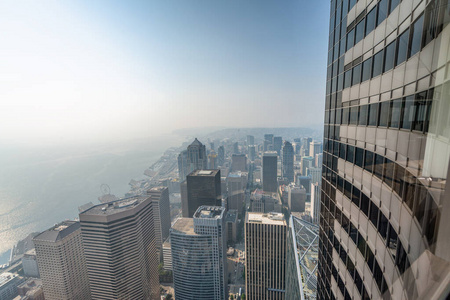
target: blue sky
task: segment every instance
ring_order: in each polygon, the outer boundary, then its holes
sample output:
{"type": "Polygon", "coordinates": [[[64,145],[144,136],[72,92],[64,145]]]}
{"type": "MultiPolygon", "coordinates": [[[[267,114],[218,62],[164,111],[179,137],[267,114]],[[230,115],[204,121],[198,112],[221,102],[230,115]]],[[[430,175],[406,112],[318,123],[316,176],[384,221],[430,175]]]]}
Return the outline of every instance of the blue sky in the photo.
{"type": "Polygon", "coordinates": [[[163,133],[179,128],[207,126],[258,127],[306,126],[319,124],[323,121],[329,1],[184,1],[12,1],[0,4],[0,54],[2,58],[0,65],[0,125],[5,131],[0,131],[0,137],[10,141],[18,139],[58,139],[69,136],[74,139],[140,137],[163,133]]]}

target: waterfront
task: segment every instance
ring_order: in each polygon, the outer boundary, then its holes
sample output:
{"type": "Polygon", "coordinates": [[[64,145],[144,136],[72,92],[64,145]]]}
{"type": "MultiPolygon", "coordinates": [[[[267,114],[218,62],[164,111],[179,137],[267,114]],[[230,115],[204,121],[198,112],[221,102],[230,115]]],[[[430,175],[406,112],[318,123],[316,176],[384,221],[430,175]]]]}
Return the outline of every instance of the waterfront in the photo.
{"type": "Polygon", "coordinates": [[[103,182],[109,185],[112,193],[120,197],[130,190],[129,183],[131,179],[142,179],[144,170],[157,161],[167,148],[180,145],[183,140],[178,136],[164,136],[149,139],[104,145],[98,145],[88,148],[79,147],[70,149],[59,147],[19,147],[0,150],[0,220],[0,264],[7,263],[9,257],[7,252],[21,239],[25,238],[29,233],[43,230],[62,220],[75,218],[78,214],[78,207],[88,202],[98,203],[97,199],[101,194],[100,186],[103,182]]]}

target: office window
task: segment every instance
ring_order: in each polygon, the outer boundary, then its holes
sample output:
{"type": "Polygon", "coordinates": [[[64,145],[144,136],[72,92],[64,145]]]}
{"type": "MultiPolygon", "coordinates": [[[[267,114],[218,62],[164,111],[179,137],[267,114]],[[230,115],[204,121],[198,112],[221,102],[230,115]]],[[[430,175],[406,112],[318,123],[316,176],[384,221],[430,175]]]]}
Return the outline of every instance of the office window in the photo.
{"type": "Polygon", "coordinates": [[[388,126],[389,114],[390,103],[389,101],[385,101],[380,104],[379,123],[378,125],[383,127],[387,127],[388,126]]]}
{"type": "Polygon", "coordinates": [[[368,35],[371,31],[375,29],[376,23],[376,15],[377,11],[375,6],[366,16],[365,21],[366,19],[366,35],[368,35]]]}
{"type": "Polygon", "coordinates": [[[384,157],[380,155],[376,154],[375,153],[374,168],[374,175],[378,177],[381,181],[382,180],[383,170],[383,165],[384,157]]]}
{"type": "Polygon", "coordinates": [[[359,106],[354,106],[350,108],[350,124],[353,125],[357,125],[358,120],[358,116],[359,106]]]}
{"type": "Polygon", "coordinates": [[[401,115],[402,111],[401,112],[403,103],[402,99],[398,99],[391,101],[391,113],[389,127],[394,128],[399,128],[400,124],[401,115]]]}
{"type": "Polygon", "coordinates": [[[349,0],[349,11],[352,9],[355,4],[356,4],[357,0],[349,0]]]}
{"type": "Polygon", "coordinates": [[[365,258],[369,268],[372,273],[373,268],[374,258],[374,256],[372,250],[367,245],[366,249],[365,258]]]}
{"type": "Polygon", "coordinates": [[[341,124],[341,119],[342,109],[336,109],[336,113],[335,124],[341,124]]]}
{"type": "Polygon", "coordinates": [[[416,184],[415,183],[415,179],[411,176],[407,176],[406,178],[405,176],[405,181],[404,183],[405,187],[404,191],[403,200],[412,212],[413,211],[415,191],[416,184]]]}
{"type": "Polygon", "coordinates": [[[369,205],[370,201],[368,197],[363,193],[361,193],[360,206],[361,211],[367,216],[368,216],[369,205]]]}
{"type": "Polygon", "coordinates": [[[345,54],[346,50],[346,35],[344,35],[340,42],[339,52],[339,56],[343,56],[341,55],[345,54]]]}
{"type": "Polygon", "coordinates": [[[439,11],[438,1],[431,1],[427,7],[426,8],[424,15],[424,33],[423,46],[425,46],[437,36],[439,30],[438,27],[438,21],[437,23],[439,11]]]}
{"type": "Polygon", "coordinates": [[[356,28],[355,37],[355,45],[364,38],[364,34],[365,24],[364,19],[357,24],[355,28],[356,28]]]}
{"type": "Polygon", "coordinates": [[[430,198],[430,203],[428,208],[426,212],[426,220],[427,220],[425,228],[425,235],[427,239],[429,245],[433,245],[436,241],[437,236],[436,235],[436,226],[438,226],[437,222],[439,221],[440,217],[440,213],[438,208],[434,200],[430,198]]]}
{"type": "Polygon", "coordinates": [[[379,215],[378,227],[378,231],[383,238],[386,239],[387,236],[388,226],[389,223],[387,218],[385,217],[383,213],[380,212],[379,215]]]}
{"type": "Polygon", "coordinates": [[[342,3],[342,15],[343,17],[346,16],[349,10],[348,5],[349,7],[348,2],[348,0],[343,0],[342,3]]]}
{"type": "Polygon", "coordinates": [[[357,236],[358,232],[357,228],[353,225],[354,224],[350,222],[350,230],[349,235],[351,239],[352,239],[356,246],[357,242],[357,236]]]}
{"type": "Polygon", "coordinates": [[[354,163],[354,148],[356,147],[349,145],[347,147],[347,155],[346,160],[351,163],[354,163]]]}
{"type": "Polygon", "coordinates": [[[360,106],[359,111],[359,117],[358,119],[359,125],[367,125],[368,113],[368,105],[362,105],[364,106],[360,106]]]}
{"type": "Polygon", "coordinates": [[[389,1],[387,0],[381,0],[378,4],[378,9],[377,22],[377,26],[383,22],[386,18],[388,13],[388,7],[389,1]]]}
{"type": "Polygon", "coordinates": [[[395,167],[394,172],[394,179],[393,188],[396,193],[401,197],[403,196],[404,176],[404,168],[397,164],[394,164],[395,167]]]}
{"type": "Polygon", "coordinates": [[[414,96],[406,96],[404,102],[404,106],[403,115],[401,119],[401,128],[406,129],[411,129],[414,119],[415,115],[414,96]]]}
{"type": "Polygon", "coordinates": [[[412,28],[411,35],[411,44],[409,48],[409,52],[408,57],[410,57],[420,51],[421,47],[422,38],[423,24],[424,17],[423,15],[417,19],[413,24],[411,27],[412,28]]]}
{"type": "Polygon", "coordinates": [[[398,268],[401,276],[405,271],[406,267],[407,253],[406,253],[400,240],[398,240],[397,252],[396,257],[396,265],[398,268]]]}
{"type": "Polygon", "coordinates": [[[372,58],[370,58],[366,60],[362,63],[362,71],[361,82],[363,82],[370,79],[371,78],[372,64],[372,58]]]}
{"type": "Polygon", "coordinates": [[[372,78],[377,76],[381,74],[383,65],[383,50],[381,50],[373,56],[372,76],[372,78]]]}
{"type": "Polygon", "coordinates": [[[356,270],[354,278],[355,277],[354,281],[359,293],[362,294],[363,284],[363,282],[358,272],[358,270],[357,272],[356,270]]]}
{"type": "Polygon", "coordinates": [[[343,89],[344,87],[344,74],[340,74],[339,76],[338,74],[337,81],[337,91],[339,91],[343,89]]]}
{"type": "Polygon", "coordinates": [[[342,213],[342,221],[341,225],[344,231],[348,234],[349,230],[350,222],[348,218],[346,217],[344,213],[342,213]]]}
{"type": "Polygon", "coordinates": [[[377,285],[381,292],[382,289],[382,286],[383,274],[381,269],[376,261],[375,260],[374,269],[374,278],[377,285]]]}
{"type": "Polygon", "coordinates": [[[393,182],[394,170],[394,162],[386,158],[385,161],[384,165],[383,180],[389,187],[392,187],[393,182]]]}
{"type": "Polygon", "coordinates": [[[364,169],[372,173],[373,169],[373,166],[374,156],[373,152],[369,151],[365,151],[365,158],[364,169]]]}
{"type": "Polygon", "coordinates": [[[347,45],[346,49],[347,51],[353,47],[354,45],[354,41],[355,29],[352,29],[347,35],[347,45]]]}
{"type": "Polygon", "coordinates": [[[414,102],[414,106],[415,116],[412,129],[418,131],[423,131],[427,113],[426,112],[427,109],[426,92],[421,92],[423,93],[416,94],[416,101],[414,102]]]}
{"type": "Polygon", "coordinates": [[[346,158],[346,144],[341,143],[340,146],[339,156],[340,158],[345,160],[346,158]]]}
{"type": "Polygon", "coordinates": [[[351,189],[352,191],[352,186],[350,182],[346,181],[344,181],[344,194],[350,201],[352,198],[352,194],[351,189]]]}
{"type": "Polygon", "coordinates": [[[395,42],[392,42],[386,47],[385,52],[385,59],[384,63],[383,72],[386,72],[393,68],[394,64],[395,52],[395,42]]]}
{"type": "Polygon", "coordinates": [[[394,228],[393,228],[389,223],[388,228],[387,246],[391,251],[391,253],[395,259],[396,250],[397,246],[397,238],[398,236],[394,228]]]}
{"type": "Polygon", "coordinates": [[[342,120],[342,124],[345,125],[347,125],[349,122],[349,108],[347,107],[345,108],[343,108],[342,120]]]}
{"type": "Polygon", "coordinates": [[[372,223],[373,224],[376,229],[377,227],[377,223],[378,219],[379,209],[374,202],[370,202],[370,213],[369,218],[372,223]]]}
{"type": "Polygon", "coordinates": [[[429,198],[429,194],[427,192],[426,188],[420,184],[417,184],[415,196],[414,215],[418,221],[419,224],[424,225],[423,222],[425,214],[426,206],[427,199],[429,198]]]}
{"type": "Polygon", "coordinates": [[[397,45],[396,66],[402,63],[406,60],[407,56],[408,47],[409,39],[409,29],[408,29],[398,37],[397,41],[397,45]]]}
{"type": "Polygon", "coordinates": [[[352,85],[359,84],[361,79],[361,64],[356,65],[358,66],[353,67],[352,80],[352,85]]]}
{"type": "Polygon", "coordinates": [[[362,168],[364,160],[363,161],[364,150],[360,148],[356,148],[355,151],[355,165],[356,165],[362,168]]]}
{"type": "Polygon", "coordinates": [[[351,86],[352,84],[351,80],[352,76],[352,69],[349,69],[349,70],[345,72],[344,79],[344,88],[347,88],[351,86]]]}
{"type": "Polygon", "coordinates": [[[338,156],[339,154],[339,143],[337,141],[333,141],[333,155],[334,155],[338,156]]]}
{"type": "Polygon", "coordinates": [[[354,204],[358,207],[359,207],[360,203],[359,204],[360,200],[360,196],[361,192],[357,188],[353,188],[352,194],[352,198],[351,199],[354,204]]]}
{"type": "Polygon", "coordinates": [[[392,12],[399,4],[401,0],[391,0],[390,5],[389,14],[392,13],[392,12]]]}
{"type": "Polygon", "coordinates": [[[369,105],[369,120],[368,125],[371,126],[377,126],[378,116],[378,103],[374,103],[369,105]]]}

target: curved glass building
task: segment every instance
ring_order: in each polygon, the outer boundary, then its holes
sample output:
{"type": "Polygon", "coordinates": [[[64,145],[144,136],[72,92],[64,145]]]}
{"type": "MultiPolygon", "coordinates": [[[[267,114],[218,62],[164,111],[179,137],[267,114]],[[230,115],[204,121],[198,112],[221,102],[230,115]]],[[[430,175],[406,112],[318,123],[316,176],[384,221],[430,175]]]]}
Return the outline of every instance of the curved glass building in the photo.
{"type": "Polygon", "coordinates": [[[444,217],[450,212],[450,199],[447,186],[450,146],[450,99],[449,78],[450,5],[448,0],[331,0],[331,7],[325,115],[319,245],[318,299],[444,299],[449,290],[450,228],[444,217]]]}
{"type": "Polygon", "coordinates": [[[222,300],[227,299],[226,270],[226,256],[225,252],[226,246],[224,226],[224,214],[225,210],[223,207],[209,206],[201,206],[195,213],[193,218],[179,218],[172,227],[170,234],[174,287],[176,299],[197,299],[201,300],[212,299],[222,300]]]}

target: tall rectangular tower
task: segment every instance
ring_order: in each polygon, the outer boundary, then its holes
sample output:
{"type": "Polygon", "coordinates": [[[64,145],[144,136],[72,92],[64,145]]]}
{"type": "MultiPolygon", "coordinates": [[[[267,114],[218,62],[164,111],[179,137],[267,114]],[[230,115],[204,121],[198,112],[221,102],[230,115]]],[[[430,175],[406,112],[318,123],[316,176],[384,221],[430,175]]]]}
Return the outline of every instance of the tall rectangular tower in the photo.
{"type": "Polygon", "coordinates": [[[222,202],[221,185],[221,181],[220,170],[196,170],[187,176],[187,205],[182,206],[188,210],[186,215],[183,211],[183,216],[192,217],[197,209],[202,205],[217,206],[221,206],[222,202]]]}
{"type": "Polygon", "coordinates": [[[170,233],[174,286],[176,299],[183,300],[197,299],[200,300],[223,300],[227,299],[227,278],[226,251],[225,210],[223,207],[211,206],[201,206],[195,213],[193,218],[179,218],[173,226],[170,233]]]}
{"type": "Polygon", "coordinates": [[[153,208],[155,229],[156,239],[156,243],[159,254],[160,260],[162,260],[162,245],[164,241],[168,238],[171,225],[170,209],[169,192],[167,187],[160,186],[152,188],[147,191],[147,195],[151,196],[153,208]]]}
{"type": "Polygon", "coordinates": [[[285,141],[282,151],[282,174],[284,179],[288,179],[290,183],[291,182],[294,182],[294,149],[291,143],[287,141],[285,141]]]}
{"type": "Polygon", "coordinates": [[[81,230],[91,291],[92,299],[149,299],[154,300],[159,299],[159,285],[157,248],[154,224],[154,216],[151,196],[135,196],[95,206],[80,213],[81,230]]]}
{"type": "Polygon", "coordinates": [[[271,299],[276,299],[283,300],[285,296],[286,249],[286,237],[287,233],[286,222],[282,213],[260,213],[250,212],[246,214],[245,229],[246,278],[246,291],[248,300],[271,299]]]}
{"type": "Polygon", "coordinates": [[[36,256],[45,295],[45,299],[54,300],[67,299],[65,300],[87,299],[91,299],[88,276],[84,254],[80,227],[80,223],[75,221],[64,221],[37,235],[33,240],[36,252],[36,256]]]}
{"type": "Polygon", "coordinates": [[[277,192],[278,185],[277,178],[277,153],[272,151],[273,152],[266,152],[263,154],[262,169],[262,178],[263,190],[269,192],[277,192]]]}
{"type": "MultiPolygon", "coordinates": [[[[327,81],[326,88],[322,190],[320,213],[318,299],[430,299],[439,289],[431,286],[426,274],[438,272],[441,267],[448,274],[450,257],[448,247],[449,225],[443,221],[450,210],[450,197],[444,193],[448,188],[449,144],[449,75],[448,71],[449,55],[450,17],[448,0],[396,0],[362,1],[332,0],[331,5],[327,81]],[[432,269],[433,261],[440,267],[432,269]]],[[[440,278],[435,284],[449,285],[440,278]]],[[[435,298],[445,298],[445,294],[435,298]]]]}

